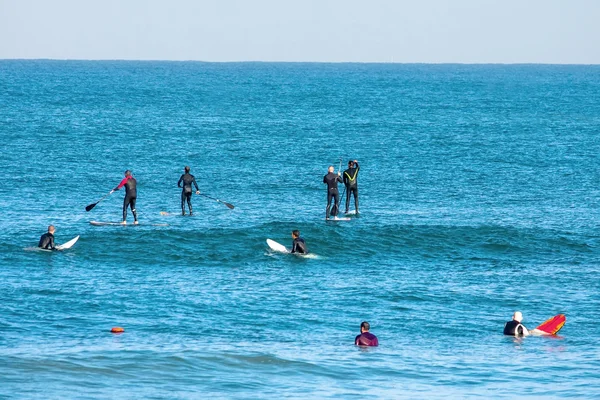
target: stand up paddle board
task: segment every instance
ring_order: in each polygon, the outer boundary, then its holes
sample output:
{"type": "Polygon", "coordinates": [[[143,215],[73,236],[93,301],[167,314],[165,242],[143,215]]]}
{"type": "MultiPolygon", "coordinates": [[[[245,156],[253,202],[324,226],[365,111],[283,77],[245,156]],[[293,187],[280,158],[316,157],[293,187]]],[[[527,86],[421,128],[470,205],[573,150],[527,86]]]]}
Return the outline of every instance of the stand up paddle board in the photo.
{"type": "Polygon", "coordinates": [[[90,221],[90,224],[94,226],[167,226],[169,225],[165,223],[161,224],[143,224],[145,223],[139,224],[132,224],[134,223],[123,224],[119,222],[108,222],[94,221],[90,221]]]}
{"type": "Polygon", "coordinates": [[[352,219],[348,217],[336,217],[332,218],[326,219],[327,222],[334,222],[345,221],[349,221],[352,219]]]}
{"type": "Polygon", "coordinates": [[[353,216],[360,215],[360,213],[358,213],[357,215],[356,210],[351,210],[348,212],[343,214],[347,215],[351,215],[353,216]]]}
{"type": "MultiPolygon", "coordinates": [[[[72,247],[78,240],[80,236],[79,235],[74,238],[63,244],[55,246],[56,250],[61,251],[66,250],[72,247]]],[[[24,250],[32,251],[53,252],[53,250],[40,248],[38,247],[29,247],[24,250]]]]}
{"type": "MultiPolygon", "coordinates": [[[[279,243],[270,239],[266,239],[266,241],[270,249],[274,251],[279,253],[292,254],[286,247],[279,243]]],[[[318,257],[314,254],[310,253],[306,254],[298,253],[292,253],[295,255],[305,258],[315,258],[318,257]]]]}
{"type": "Polygon", "coordinates": [[[559,314],[547,320],[530,332],[533,335],[555,335],[564,325],[566,321],[566,316],[563,314],[559,314]]]}

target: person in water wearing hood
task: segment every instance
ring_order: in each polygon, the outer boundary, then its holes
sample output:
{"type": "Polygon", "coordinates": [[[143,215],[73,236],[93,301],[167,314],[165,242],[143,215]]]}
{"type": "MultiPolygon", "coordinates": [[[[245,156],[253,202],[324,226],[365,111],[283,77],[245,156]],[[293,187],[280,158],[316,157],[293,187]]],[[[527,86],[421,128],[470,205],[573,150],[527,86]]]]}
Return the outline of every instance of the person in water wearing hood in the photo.
{"type": "Polygon", "coordinates": [[[339,197],[338,182],[342,184],[341,172],[335,175],[333,166],[329,166],[328,170],[328,174],[323,177],[323,183],[327,184],[327,200],[326,215],[326,219],[329,219],[330,215],[330,209],[332,217],[336,217],[338,213],[339,197]],[[333,210],[331,207],[331,202],[332,198],[334,201],[333,210]]]}
{"type": "Polygon", "coordinates": [[[48,228],[48,232],[42,235],[39,241],[38,247],[43,249],[50,250],[57,250],[55,246],[54,239],[55,226],[51,225],[48,228]]]}
{"type": "Polygon", "coordinates": [[[357,160],[350,160],[348,163],[348,169],[344,171],[343,177],[343,181],[346,187],[346,192],[345,213],[347,214],[349,211],[350,198],[351,192],[354,196],[355,210],[356,214],[359,214],[358,188],[357,183],[357,177],[360,167],[357,160]]]}
{"type": "Polygon", "coordinates": [[[512,320],[506,323],[504,329],[504,335],[515,336],[528,336],[529,332],[527,328],[521,323],[523,319],[522,312],[516,311],[513,315],[512,320]]]}
{"type": "Polygon", "coordinates": [[[292,245],[291,253],[307,254],[308,253],[304,239],[300,237],[300,231],[295,229],[292,233],[293,242],[292,245]]]}
{"type": "Polygon", "coordinates": [[[360,346],[378,346],[378,338],[374,335],[369,332],[370,328],[370,324],[365,321],[361,323],[360,328],[361,334],[355,337],[355,345],[360,346]]]}
{"type": "Polygon", "coordinates": [[[189,210],[189,214],[193,216],[193,211],[191,202],[192,190],[192,183],[196,189],[196,194],[200,194],[200,192],[194,176],[190,174],[190,167],[185,165],[184,172],[185,172],[180,178],[178,182],[178,187],[182,187],[181,202],[182,215],[185,215],[185,204],[186,200],[189,210]],[[183,182],[183,186],[181,185],[183,182]]]}
{"type": "Polygon", "coordinates": [[[125,176],[118,186],[111,191],[110,194],[120,189],[124,186],[126,191],[123,206],[123,219],[121,224],[126,225],[127,209],[128,205],[131,209],[132,213],[134,217],[134,224],[138,224],[136,208],[135,209],[137,194],[136,187],[136,183],[137,183],[130,170],[126,170],[124,174],[125,176]]]}

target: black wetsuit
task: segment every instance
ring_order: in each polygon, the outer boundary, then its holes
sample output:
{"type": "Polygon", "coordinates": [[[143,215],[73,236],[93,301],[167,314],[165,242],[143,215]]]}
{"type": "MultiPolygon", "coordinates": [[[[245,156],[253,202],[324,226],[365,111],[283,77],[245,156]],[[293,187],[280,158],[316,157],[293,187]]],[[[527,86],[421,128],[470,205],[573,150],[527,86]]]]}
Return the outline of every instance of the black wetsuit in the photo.
{"type": "Polygon", "coordinates": [[[47,232],[41,236],[38,246],[39,248],[51,250],[56,250],[54,242],[54,235],[51,233],[47,232]]]}
{"type": "Polygon", "coordinates": [[[328,219],[330,215],[330,209],[331,211],[331,215],[335,217],[338,213],[339,195],[338,182],[343,183],[342,178],[338,175],[331,172],[323,177],[323,182],[327,184],[327,197],[326,218],[328,219]],[[331,208],[331,202],[332,198],[334,201],[334,205],[332,210],[331,208]]]}
{"type": "Polygon", "coordinates": [[[356,167],[349,168],[344,171],[343,177],[343,181],[346,187],[346,195],[345,212],[347,213],[349,210],[350,196],[352,192],[354,197],[355,207],[356,213],[358,213],[359,207],[358,194],[357,177],[360,167],[357,162],[355,163],[356,167]]]}
{"type": "Polygon", "coordinates": [[[137,195],[136,186],[136,180],[131,175],[124,178],[120,183],[114,190],[118,190],[125,185],[126,192],[123,204],[123,221],[126,221],[127,213],[127,207],[130,206],[131,210],[134,217],[134,221],[137,221],[136,202],[137,195]]]}
{"type": "Polygon", "coordinates": [[[308,253],[304,239],[300,237],[297,238],[293,240],[293,241],[291,253],[297,253],[304,254],[308,253]]]}
{"type": "Polygon", "coordinates": [[[193,212],[191,201],[192,191],[192,183],[198,192],[199,189],[194,176],[188,173],[184,173],[180,178],[178,182],[178,187],[182,187],[181,184],[183,181],[183,188],[181,196],[181,204],[182,214],[185,215],[185,202],[187,201],[188,206],[190,214],[190,216],[193,212]]]}
{"type": "Polygon", "coordinates": [[[508,322],[505,325],[504,331],[504,335],[515,336],[523,336],[524,332],[524,327],[520,322],[513,320],[508,322]]]}

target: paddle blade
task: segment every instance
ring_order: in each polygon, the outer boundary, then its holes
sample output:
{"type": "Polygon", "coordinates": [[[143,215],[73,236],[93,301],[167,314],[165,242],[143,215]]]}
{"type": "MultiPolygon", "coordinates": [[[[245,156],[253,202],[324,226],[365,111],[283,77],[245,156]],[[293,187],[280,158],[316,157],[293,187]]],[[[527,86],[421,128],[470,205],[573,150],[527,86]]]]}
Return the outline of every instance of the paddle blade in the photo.
{"type": "Polygon", "coordinates": [[[86,206],[85,210],[89,212],[91,210],[99,203],[93,203],[91,204],[87,206],[86,206]]]}
{"type": "Polygon", "coordinates": [[[229,203],[224,202],[224,203],[229,209],[233,209],[235,208],[234,205],[233,205],[229,203]]]}

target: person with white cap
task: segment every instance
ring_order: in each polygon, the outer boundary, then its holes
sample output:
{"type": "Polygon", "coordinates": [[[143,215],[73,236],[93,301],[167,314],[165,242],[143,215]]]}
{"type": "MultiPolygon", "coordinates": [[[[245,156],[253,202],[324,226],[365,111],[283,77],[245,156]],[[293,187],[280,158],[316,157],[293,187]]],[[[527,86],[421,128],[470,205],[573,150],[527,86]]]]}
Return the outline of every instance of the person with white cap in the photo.
{"type": "Polygon", "coordinates": [[[504,329],[504,335],[515,336],[527,336],[530,334],[526,327],[521,323],[523,319],[522,312],[516,311],[513,315],[512,320],[506,323],[504,329]]]}

